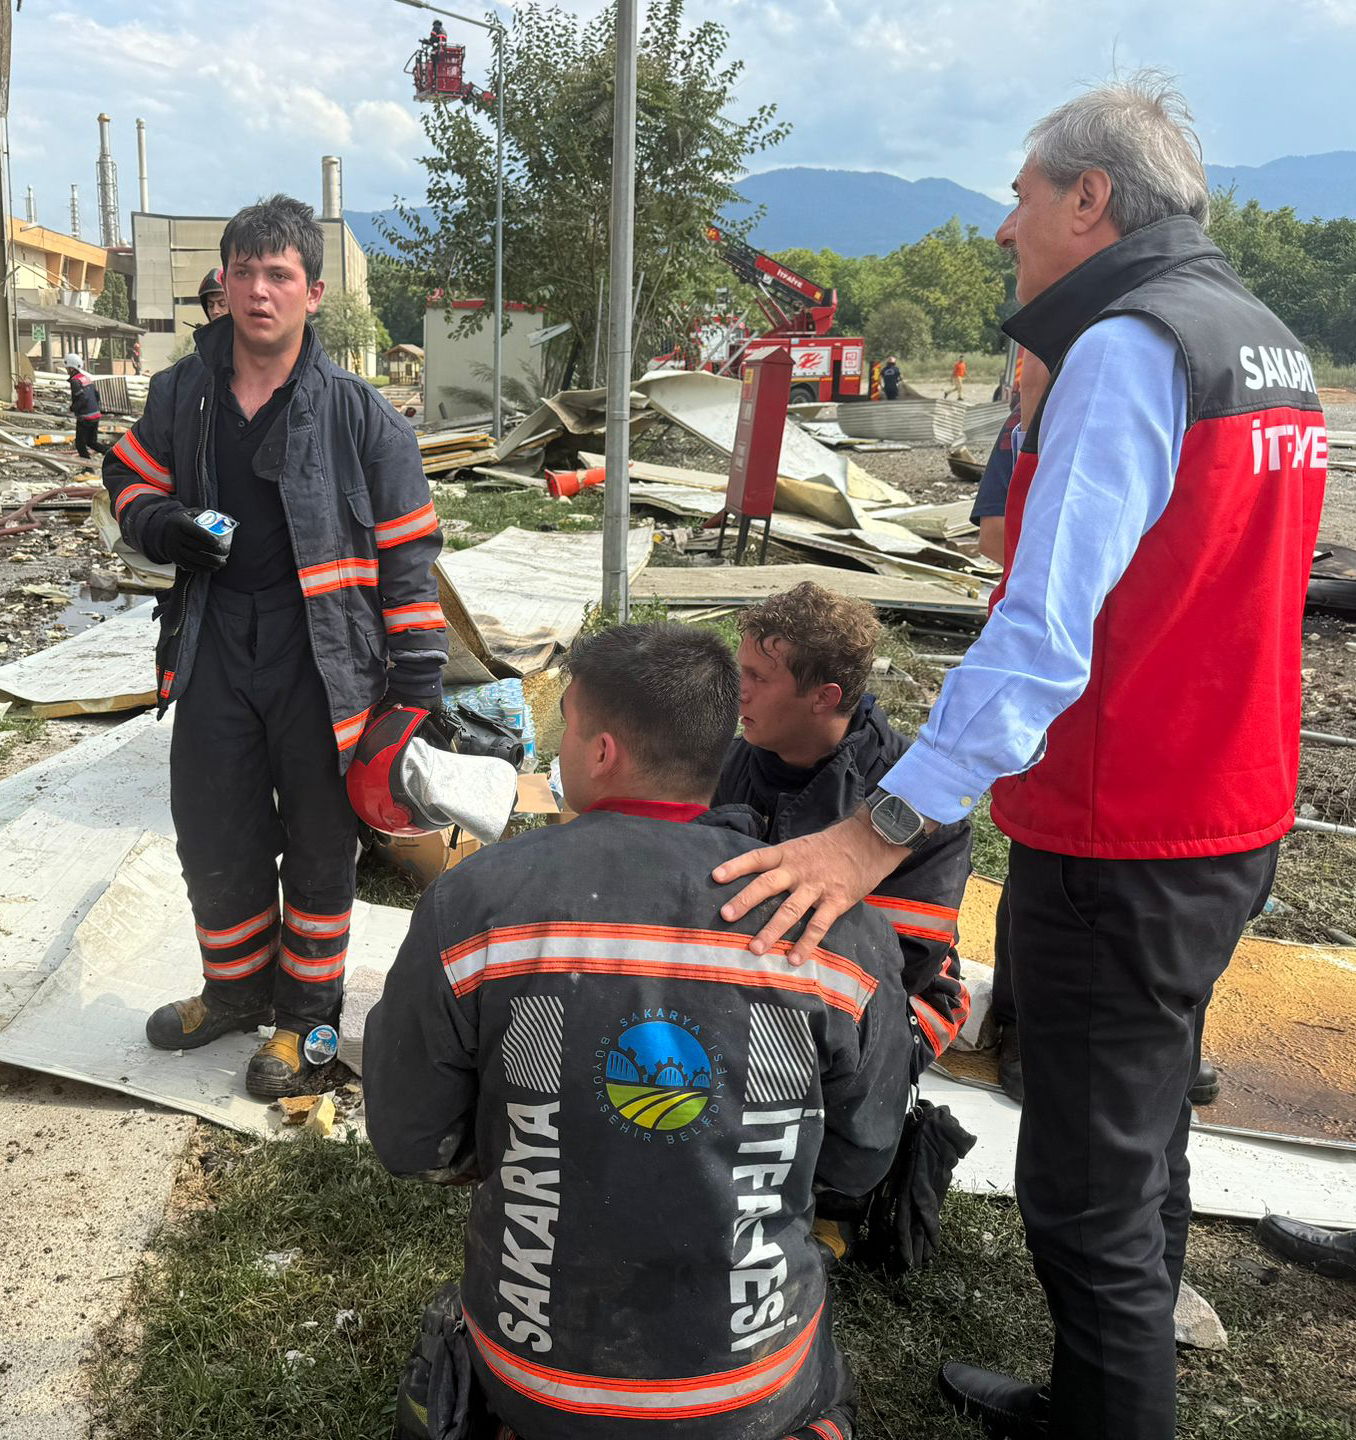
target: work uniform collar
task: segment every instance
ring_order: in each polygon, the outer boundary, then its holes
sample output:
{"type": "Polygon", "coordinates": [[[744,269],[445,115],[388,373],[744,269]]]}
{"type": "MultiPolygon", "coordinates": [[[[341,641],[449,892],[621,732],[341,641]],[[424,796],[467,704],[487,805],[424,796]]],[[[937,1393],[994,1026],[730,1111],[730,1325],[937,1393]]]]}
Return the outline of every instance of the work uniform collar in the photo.
{"type": "Polygon", "coordinates": [[[1120,297],[1157,276],[1193,260],[1224,257],[1208,239],[1199,224],[1189,216],[1177,214],[1137,230],[1094,255],[1038,295],[1001,325],[1004,332],[1054,370],[1074,340],[1098,315],[1120,297]]]}
{"type": "Polygon", "coordinates": [[[680,823],[688,823],[708,811],[708,805],[622,797],[606,797],[588,808],[587,812],[604,811],[680,823]]]}

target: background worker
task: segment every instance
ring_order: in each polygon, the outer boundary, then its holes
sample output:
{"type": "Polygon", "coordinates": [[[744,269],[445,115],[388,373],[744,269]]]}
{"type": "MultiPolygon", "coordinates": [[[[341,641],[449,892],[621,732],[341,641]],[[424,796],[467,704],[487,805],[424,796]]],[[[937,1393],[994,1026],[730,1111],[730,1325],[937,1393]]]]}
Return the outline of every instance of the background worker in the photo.
{"type": "Polygon", "coordinates": [[[75,441],[78,454],[83,459],[90,458],[91,452],[104,453],[110,448],[98,440],[98,427],[102,417],[100,397],[92,376],[85,371],[79,355],[71,351],[63,359],[67,370],[71,394],[70,409],[75,418],[75,441]]]}
{"type": "Polygon", "coordinates": [[[207,272],[199,286],[198,297],[208,322],[215,320],[229,313],[229,307],[223,281],[223,271],[221,267],[215,267],[207,272]]]}
{"type": "Polygon", "coordinates": [[[899,399],[902,375],[895,356],[891,354],[881,372],[881,378],[885,399],[890,402],[899,399]]]}
{"type": "MultiPolygon", "coordinates": [[[[733,739],[716,787],[713,804],[750,806],[762,822],[762,838],[774,843],[817,831],[850,815],[909,747],[866,688],[880,629],[872,607],[806,582],[746,610],[739,617],[740,717],[743,735],[733,739]]],[[[865,898],[890,922],[900,946],[904,992],[911,998],[912,1082],[951,1044],[969,1014],[970,1002],[955,947],[959,909],[970,870],[971,833],[968,818],[944,827],[922,851],[910,855],[865,898]]]]}
{"type": "Polygon", "coordinates": [[[367,382],[331,363],[306,320],[320,304],[323,234],[309,207],[280,195],[237,213],[220,242],[230,317],[199,328],[194,352],[152,379],[145,413],[106,457],[103,476],[125,539],[152,559],[176,565],[175,586],[163,603],[157,666],[160,713],[177,704],[170,759],[171,808],[203,962],[202,994],[160,1006],[146,1022],[149,1043],[170,1050],[201,1046],[230,1031],[275,1022],[277,1029],[249,1061],[245,1087],[260,1097],[308,1092],[317,1072],[303,1051],[306,1034],[339,1016],[355,877],[357,822],[345,792],[344,771],[370,714],[385,703],[439,705],[447,642],[431,566],[442,544],[413,432],[367,382]],[[204,507],[226,512],[238,525],[226,540],[197,523],[204,507]]]}
{"type": "Polygon", "coordinates": [[[953,367],[951,374],[951,386],[944,394],[944,398],[954,390],[957,401],[962,401],[964,384],[967,373],[967,369],[964,355],[960,355],[953,367]]]}
{"type": "Polygon", "coordinates": [[[856,1399],[846,1360],[834,1345],[824,1259],[809,1230],[819,1186],[864,1195],[888,1171],[908,1081],[897,1059],[910,1038],[889,926],[864,906],[842,916],[805,972],[729,944],[711,865],[760,843],[743,831],[744,812],[707,809],[739,713],[739,671],[720,637],[691,626],[620,626],[576,642],[569,657],[559,764],[566,802],[580,818],[497,845],[440,876],[425,894],[364,1033],[364,1082],[367,1129],[381,1161],[395,1173],[478,1186],[471,1204],[462,1287],[447,1286],[428,1311],[397,1402],[405,1435],[446,1434],[441,1417],[469,1408],[473,1440],[498,1420],[534,1440],[782,1440],[851,1440],[856,1399]]]}
{"type": "Polygon", "coordinates": [[[1049,1391],[960,1364],[943,1367],[943,1392],[997,1435],[1090,1440],[1170,1440],[1175,1432],[1174,1300],[1180,1283],[1189,1215],[1187,1090],[1197,1070],[1206,1004],[1247,920],[1261,909],[1274,874],[1278,840],[1291,827],[1299,751],[1301,630],[1306,586],[1322,504],[1327,445],[1312,370],[1300,344],[1244,287],[1203,231],[1209,191],[1185,106],[1160,76],[1146,75],[1081,95],[1037,124],[998,241],[1016,253],[1019,310],[1004,329],[1048,364],[1052,378],[1020,446],[1006,513],[1005,576],[984,632],[950,675],[918,739],[859,813],[836,827],[717,867],[717,881],[767,871],[722,912],[733,922],[773,893],[791,892],[755,951],[813,910],[792,955],[809,954],[825,926],[937,827],[962,815],[992,785],[992,817],[1010,838],[1009,927],[1025,1093],[1015,1180],[1029,1245],[1057,1332],[1049,1391]]]}

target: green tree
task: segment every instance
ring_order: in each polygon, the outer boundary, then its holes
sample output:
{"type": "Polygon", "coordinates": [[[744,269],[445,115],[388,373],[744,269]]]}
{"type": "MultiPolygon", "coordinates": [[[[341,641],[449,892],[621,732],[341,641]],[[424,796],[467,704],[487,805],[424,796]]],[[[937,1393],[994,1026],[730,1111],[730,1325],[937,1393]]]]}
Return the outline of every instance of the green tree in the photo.
{"type": "Polygon", "coordinates": [[[890,289],[920,305],[930,320],[935,345],[946,350],[991,350],[997,348],[999,315],[1007,294],[1003,276],[1004,256],[995,242],[983,238],[975,227],[964,229],[956,218],[893,256],[895,280],[890,289]]]}
{"type": "MultiPolygon", "coordinates": [[[[95,299],[93,313],[130,324],[130,302],[126,279],[121,273],[108,269],[105,273],[103,290],[95,299]]],[[[126,358],[128,341],[121,338],[113,338],[108,341],[110,357],[119,359],[126,358]]]]}
{"type": "Polygon", "coordinates": [[[889,299],[873,311],[864,330],[867,358],[872,361],[881,360],[892,354],[904,361],[917,359],[929,354],[934,346],[930,319],[922,307],[909,299],[889,299]]]}
{"type": "Polygon", "coordinates": [[[356,292],[340,292],[324,296],[314,319],[316,331],[327,353],[339,364],[361,373],[363,355],[368,348],[377,346],[385,329],[379,330],[381,322],[363,297],[356,292]]]}
{"type": "Polygon", "coordinates": [[[412,264],[379,252],[368,252],[368,289],[372,307],[389,334],[389,343],[404,343],[424,346],[424,322],[428,291],[418,269],[412,264]]]}
{"type": "MultiPolygon", "coordinates": [[[[505,42],[504,287],[507,298],[545,307],[553,321],[569,321],[585,355],[592,351],[600,291],[609,267],[615,5],[588,22],[542,0],[515,8],[505,42]]],[[[717,288],[728,280],[706,235],[707,225],[739,203],[733,186],[752,155],[777,143],[787,132],[770,104],[741,119],[730,115],[743,64],[726,61],[728,31],[712,21],[685,28],[683,0],[650,0],[640,36],[637,85],[635,269],[645,277],[636,322],[635,353],[641,361],[686,328],[696,309],[709,306],[717,288]]],[[[401,222],[384,230],[399,255],[415,267],[429,291],[440,288],[451,298],[491,294],[494,243],[495,143],[492,119],[460,105],[435,104],[425,112],[428,223],[403,204],[396,206],[401,222]]],[[[446,318],[472,330],[486,319],[484,311],[452,312],[446,318]]]]}

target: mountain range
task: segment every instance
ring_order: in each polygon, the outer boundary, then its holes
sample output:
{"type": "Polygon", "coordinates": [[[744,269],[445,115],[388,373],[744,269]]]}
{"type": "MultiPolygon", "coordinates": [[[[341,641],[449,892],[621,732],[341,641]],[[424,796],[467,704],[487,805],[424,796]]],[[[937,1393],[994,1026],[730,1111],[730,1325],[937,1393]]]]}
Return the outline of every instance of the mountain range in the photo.
{"type": "MultiPolygon", "coordinates": [[[[764,207],[765,213],[750,237],[756,247],[774,252],[794,247],[831,249],[845,255],[885,254],[899,246],[912,243],[953,216],[992,234],[1009,207],[988,196],[939,177],[912,181],[884,172],[788,167],[750,175],[737,186],[749,208],[764,207]]],[[[1239,202],[1255,198],[1266,208],[1293,206],[1301,219],[1356,215],[1356,151],[1340,151],[1317,155],[1283,157],[1258,166],[1206,165],[1211,188],[1233,188],[1239,202]]],[[[389,250],[375,223],[378,217],[394,219],[394,212],[345,212],[345,217],[363,247],[389,250]]]]}

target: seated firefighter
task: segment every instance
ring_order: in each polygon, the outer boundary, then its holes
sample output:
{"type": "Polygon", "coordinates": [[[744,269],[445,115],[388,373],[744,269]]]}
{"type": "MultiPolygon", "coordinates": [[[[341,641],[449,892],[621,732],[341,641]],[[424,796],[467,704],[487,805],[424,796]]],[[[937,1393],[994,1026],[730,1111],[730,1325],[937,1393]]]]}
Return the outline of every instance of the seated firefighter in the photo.
{"type": "MultiPolygon", "coordinates": [[[[909,746],[866,690],[880,628],[871,606],[804,582],[745,611],[739,616],[742,736],[732,741],[716,787],[715,806],[746,805],[758,814],[762,838],[775,845],[825,828],[854,814],[909,746]]],[[[880,910],[895,931],[913,1041],[911,1078],[914,1082],[956,1037],[969,1014],[970,1001],[955,948],[958,911],[970,870],[971,827],[965,819],[939,828],[865,898],[867,904],[880,910]]]]}
{"type": "Polygon", "coordinates": [[[560,761],[565,798],[579,819],[527,833],[444,872],[424,896],[364,1034],[366,1115],[373,1146],[390,1171],[452,1183],[480,1182],[472,1200],[463,1279],[435,1298],[401,1386],[397,1414],[405,1435],[474,1440],[498,1423],[534,1440],[633,1437],[638,1431],[693,1440],[850,1440],[855,1404],[851,1375],[832,1338],[823,1253],[810,1237],[816,1187],[864,1195],[888,1172],[908,1089],[905,1007],[888,924],[865,906],[843,916],[805,967],[787,965],[784,945],[760,958],[746,942],[771,911],[756,911],[733,930],[718,915],[729,890],[710,881],[712,866],[759,843],[740,829],[747,816],[707,809],[738,716],[739,672],[720,638],[694,627],[650,625],[615,628],[578,642],[570,654],[560,761]]]}

